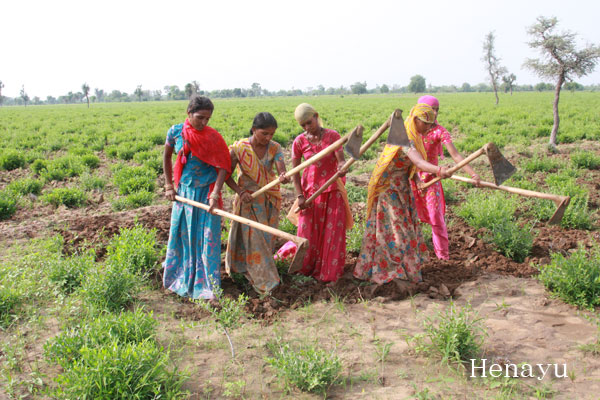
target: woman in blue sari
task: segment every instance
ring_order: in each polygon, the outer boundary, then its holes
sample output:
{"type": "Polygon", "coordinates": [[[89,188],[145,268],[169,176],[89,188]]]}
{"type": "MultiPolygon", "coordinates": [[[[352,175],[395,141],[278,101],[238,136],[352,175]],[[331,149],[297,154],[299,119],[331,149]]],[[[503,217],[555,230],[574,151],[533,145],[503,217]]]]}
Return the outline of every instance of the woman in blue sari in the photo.
{"type": "Polygon", "coordinates": [[[220,286],[221,240],[221,217],[211,213],[215,207],[222,208],[221,190],[224,182],[231,172],[231,162],[227,145],[219,133],[207,125],[215,106],[207,97],[193,96],[190,100],[187,111],[188,117],[184,123],[172,126],[168,131],[163,159],[165,178],[165,196],[171,200],[175,200],[175,195],[209,205],[209,211],[178,202],[173,203],[170,231],[164,268],[163,283],[164,287],[184,297],[210,299],[214,298],[214,288],[220,286]],[[178,156],[173,169],[172,157],[174,149],[178,156]]]}

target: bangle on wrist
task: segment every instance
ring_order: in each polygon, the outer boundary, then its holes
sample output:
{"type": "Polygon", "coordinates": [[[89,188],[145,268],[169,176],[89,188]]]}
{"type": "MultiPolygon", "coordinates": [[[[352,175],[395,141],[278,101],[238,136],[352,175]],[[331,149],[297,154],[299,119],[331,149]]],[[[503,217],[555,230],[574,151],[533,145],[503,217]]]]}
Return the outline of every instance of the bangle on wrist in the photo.
{"type": "Polygon", "coordinates": [[[219,195],[215,193],[211,193],[211,196],[210,194],[209,199],[216,200],[220,199],[219,198],[219,195]]]}
{"type": "Polygon", "coordinates": [[[437,176],[440,177],[441,173],[441,171],[442,167],[440,166],[438,167],[437,176]]]}

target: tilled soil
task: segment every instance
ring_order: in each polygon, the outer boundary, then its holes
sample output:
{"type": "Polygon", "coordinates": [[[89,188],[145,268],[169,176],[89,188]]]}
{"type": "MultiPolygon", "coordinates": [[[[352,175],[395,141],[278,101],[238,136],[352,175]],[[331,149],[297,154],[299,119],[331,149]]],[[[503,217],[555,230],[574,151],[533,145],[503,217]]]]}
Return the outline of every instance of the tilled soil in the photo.
{"type": "MultiPolygon", "coordinates": [[[[430,250],[430,259],[423,269],[423,281],[417,284],[393,281],[383,285],[375,285],[352,278],[352,273],[358,254],[348,253],[344,275],[334,284],[325,284],[312,279],[301,279],[296,275],[282,274],[282,282],[268,297],[261,297],[244,282],[235,282],[222,271],[222,285],[225,295],[235,297],[244,292],[250,299],[246,311],[268,323],[274,320],[282,310],[299,308],[307,302],[320,300],[341,301],[350,304],[372,299],[384,302],[403,299],[418,293],[426,293],[432,298],[442,299],[461,296],[455,289],[464,282],[472,281],[487,273],[520,277],[529,277],[537,273],[536,265],[548,263],[552,252],[561,252],[565,254],[582,243],[589,248],[598,240],[599,233],[565,229],[555,226],[539,225],[531,255],[521,264],[503,256],[481,238],[486,233],[482,230],[477,231],[458,218],[453,218],[454,222],[449,230],[450,248],[450,260],[438,260],[430,250]]],[[[34,237],[50,230],[61,234],[65,240],[65,252],[69,253],[82,246],[94,246],[99,261],[103,258],[109,239],[123,228],[130,228],[136,224],[156,229],[158,242],[165,244],[168,239],[171,207],[167,205],[157,205],[124,212],[90,215],[84,210],[61,210],[31,224],[13,224],[11,232],[13,236],[34,237]]],[[[202,318],[203,312],[191,302],[181,301],[180,315],[186,318],[202,318]]],[[[356,203],[351,206],[357,215],[364,213],[364,203],[356,203]]],[[[283,208],[291,206],[291,200],[285,199],[283,208]]],[[[157,284],[161,279],[160,272],[156,278],[157,284]]],[[[9,230],[5,222],[4,230],[9,230]]],[[[453,214],[450,208],[449,217],[453,214]]]]}

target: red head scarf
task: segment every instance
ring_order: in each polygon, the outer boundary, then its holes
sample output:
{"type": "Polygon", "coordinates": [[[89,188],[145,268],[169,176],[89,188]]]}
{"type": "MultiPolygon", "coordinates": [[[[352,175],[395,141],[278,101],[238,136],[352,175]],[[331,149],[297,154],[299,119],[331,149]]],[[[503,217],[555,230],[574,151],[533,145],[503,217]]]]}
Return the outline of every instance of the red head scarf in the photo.
{"type": "MultiPolygon", "coordinates": [[[[184,166],[187,162],[187,157],[191,154],[204,162],[216,168],[221,168],[227,171],[226,180],[231,174],[231,162],[229,150],[225,141],[219,133],[213,128],[206,126],[200,131],[194,128],[186,118],[182,131],[182,135],[184,142],[182,149],[178,152],[174,167],[174,178],[175,188],[177,188],[181,177],[184,166]]],[[[210,185],[209,197],[213,190],[215,182],[210,185]]],[[[219,196],[219,207],[222,208],[222,200],[219,196]]]]}

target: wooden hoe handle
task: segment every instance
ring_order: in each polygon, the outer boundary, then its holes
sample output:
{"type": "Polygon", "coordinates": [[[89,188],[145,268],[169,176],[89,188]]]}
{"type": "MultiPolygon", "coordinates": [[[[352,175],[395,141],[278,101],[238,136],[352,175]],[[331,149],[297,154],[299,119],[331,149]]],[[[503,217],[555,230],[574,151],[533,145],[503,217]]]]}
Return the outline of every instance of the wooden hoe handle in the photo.
{"type": "MultiPolygon", "coordinates": [[[[274,235],[294,242],[297,244],[301,242],[303,238],[298,237],[274,228],[270,226],[230,213],[220,209],[213,209],[213,213],[249,226],[274,235]]],[[[201,203],[179,196],[175,196],[176,200],[205,210],[209,209],[208,205],[201,203]]]]}
{"type": "MultiPolygon", "coordinates": [[[[448,169],[448,173],[452,174],[460,169],[484,153],[487,145],[481,148],[464,159],[453,167],[448,169]]],[[[433,179],[421,185],[420,184],[420,189],[424,189],[428,187],[441,180],[443,178],[437,177],[433,179]]]]}
{"type": "MultiPolygon", "coordinates": [[[[349,140],[351,133],[349,133],[344,136],[321,151],[289,171],[284,175],[288,178],[301,171],[308,166],[313,164],[337,149],[349,140]]],[[[250,195],[254,198],[280,183],[278,177],[253,193],[250,195]]]]}

